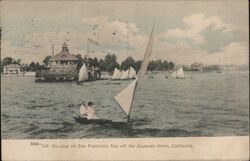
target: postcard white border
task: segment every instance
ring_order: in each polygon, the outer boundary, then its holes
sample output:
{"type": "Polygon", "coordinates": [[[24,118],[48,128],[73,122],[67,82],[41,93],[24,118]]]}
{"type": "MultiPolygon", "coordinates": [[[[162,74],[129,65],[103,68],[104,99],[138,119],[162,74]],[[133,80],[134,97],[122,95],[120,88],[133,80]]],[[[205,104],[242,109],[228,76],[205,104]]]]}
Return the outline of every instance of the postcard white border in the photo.
{"type": "Polygon", "coordinates": [[[13,161],[19,160],[34,161],[40,161],[44,160],[48,161],[71,160],[79,160],[83,161],[96,160],[118,161],[123,160],[249,160],[249,136],[234,136],[230,137],[193,137],[159,138],[114,139],[58,139],[52,140],[48,139],[38,140],[2,140],[2,159],[6,161],[12,160],[13,161]],[[138,147],[139,144],[146,147],[138,147]],[[135,147],[129,147],[129,145],[134,145],[135,147]],[[157,147],[160,143],[162,147],[157,147]],[[112,143],[113,147],[110,147],[112,143]]]}

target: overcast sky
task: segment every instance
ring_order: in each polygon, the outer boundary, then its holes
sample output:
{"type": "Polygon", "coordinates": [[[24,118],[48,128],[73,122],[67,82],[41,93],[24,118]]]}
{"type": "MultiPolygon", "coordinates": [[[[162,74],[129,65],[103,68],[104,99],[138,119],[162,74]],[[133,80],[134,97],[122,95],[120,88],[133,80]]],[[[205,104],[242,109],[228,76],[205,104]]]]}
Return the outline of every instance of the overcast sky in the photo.
{"type": "Polygon", "coordinates": [[[131,54],[135,59],[142,59],[152,27],[155,23],[155,33],[152,59],[159,59],[170,60],[180,64],[190,64],[197,61],[206,64],[237,64],[241,65],[248,64],[249,51],[248,38],[249,33],[248,26],[248,0],[221,0],[205,1],[188,0],[164,1],[160,0],[156,1],[77,1],[9,1],[5,0],[1,2],[1,23],[3,31],[2,38],[2,50],[1,57],[11,56],[16,59],[21,58],[25,64],[34,61],[42,62],[43,57],[51,54],[51,45],[55,43],[55,53],[60,52],[63,42],[67,41],[71,54],[80,54],[85,55],[87,48],[87,37],[99,42],[99,46],[93,45],[89,45],[91,53],[87,54],[92,57],[104,57],[108,52],[117,54],[118,63],[131,54]]]}

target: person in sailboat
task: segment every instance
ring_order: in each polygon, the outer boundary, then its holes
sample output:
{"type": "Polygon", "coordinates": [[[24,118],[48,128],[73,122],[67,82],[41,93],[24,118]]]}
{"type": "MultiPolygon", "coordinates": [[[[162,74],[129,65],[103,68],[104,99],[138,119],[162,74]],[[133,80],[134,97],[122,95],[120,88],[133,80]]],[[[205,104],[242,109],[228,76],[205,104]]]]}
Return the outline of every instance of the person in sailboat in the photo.
{"type": "Polygon", "coordinates": [[[80,117],[88,119],[98,119],[98,118],[95,114],[95,112],[92,106],[93,104],[92,102],[88,102],[87,106],[86,106],[84,101],[83,101],[81,106],[80,109],[80,117]]]}
{"type": "Polygon", "coordinates": [[[87,115],[85,111],[86,105],[85,106],[85,102],[84,100],[81,104],[80,109],[80,115],[79,116],[83,118],[87,117],[87,115]]]}

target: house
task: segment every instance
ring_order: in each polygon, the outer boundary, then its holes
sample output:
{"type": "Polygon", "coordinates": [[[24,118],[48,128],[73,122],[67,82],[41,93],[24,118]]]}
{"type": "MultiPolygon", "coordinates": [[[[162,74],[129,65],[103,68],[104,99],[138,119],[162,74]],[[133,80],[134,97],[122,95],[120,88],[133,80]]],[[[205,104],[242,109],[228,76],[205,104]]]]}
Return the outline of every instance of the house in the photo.
{"type": "Polygon", "coordinates": [[[202,71],[204,66],[202,65],[204,64],[197,62],[193,62],[195,63],[191,64],[191,70],[196,71],[202,71]]]}
{"type": "Polygon", "coordinates": [[[17,75],[21,74],[21,65],[17,64],[10,64],[5,66],[4,65],[3,74],[8,74],[17,75]]]}

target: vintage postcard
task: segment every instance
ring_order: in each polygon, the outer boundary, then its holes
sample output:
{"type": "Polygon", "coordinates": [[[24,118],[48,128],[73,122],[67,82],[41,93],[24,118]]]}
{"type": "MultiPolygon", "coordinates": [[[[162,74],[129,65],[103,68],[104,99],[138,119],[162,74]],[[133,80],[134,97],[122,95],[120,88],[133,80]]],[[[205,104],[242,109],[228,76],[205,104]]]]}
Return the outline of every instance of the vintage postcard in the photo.
{"type": "Polygon", "coordinates": [[[29,161],[76,160],[80,161],[93,160],[201,160],[249,160],[249,11],[247,0],[136,0],[45,0],[0,0],[1,80],[1,122],[2,160],[9,161],[25,160],[29,161]]]}

